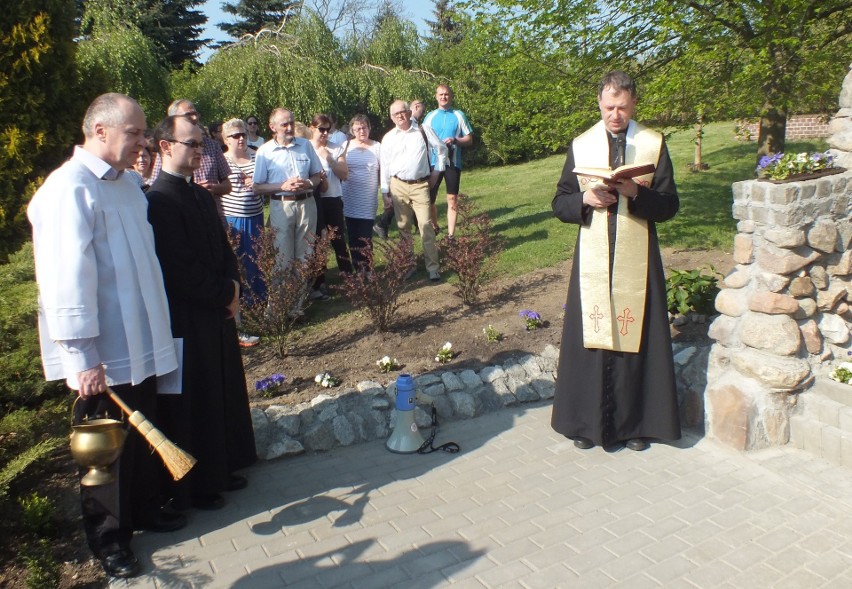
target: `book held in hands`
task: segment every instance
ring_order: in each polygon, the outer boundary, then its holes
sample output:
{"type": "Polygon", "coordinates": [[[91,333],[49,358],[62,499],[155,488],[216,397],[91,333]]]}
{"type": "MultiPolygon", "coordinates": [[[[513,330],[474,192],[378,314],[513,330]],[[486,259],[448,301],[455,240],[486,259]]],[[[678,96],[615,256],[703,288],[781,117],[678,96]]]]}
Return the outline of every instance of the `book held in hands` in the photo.
{"type": "Polygon", "coordinates": [[[604,168],[574,167],[573,172],[574,174],[599,178],[605,181],[615,181],[626,178],[633,178],[654,172],[656,168],[654,164],[650,163],[642,164],[628,164],[620,166],[614,169],[604,168]]]}

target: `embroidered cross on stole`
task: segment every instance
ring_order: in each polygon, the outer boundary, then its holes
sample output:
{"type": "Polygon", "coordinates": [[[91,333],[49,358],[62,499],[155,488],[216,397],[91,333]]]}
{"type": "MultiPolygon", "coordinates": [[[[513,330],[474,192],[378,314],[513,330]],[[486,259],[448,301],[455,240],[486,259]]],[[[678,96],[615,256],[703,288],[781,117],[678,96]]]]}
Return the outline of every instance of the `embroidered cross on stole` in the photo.
{"type": "MultiPolygon", "coordinates": [[[[590,226],[580,226],[580,291],[583,328],[584,347],[636,353],[640,348],[646,296],[648,260],[648,221],[629,214],[627,197],[619,195],[614,262],[610,278],[607,208],[594,209],[590,226]]],[[[572,147],[576,167],[609,168],[609,146],[606,128],[601,121],[574,140],[572,147]]],[[[662,145],[662,135],[631,120],[628,129],[624,164],[652,163],[657,165],[662,145]]],[[[596,178],[578,175],[580,190],[585,191],[600,180],[596,178]]],[[[653,173],[634,178],[638,184],[649,187],[653,179],[653,173]]]]}

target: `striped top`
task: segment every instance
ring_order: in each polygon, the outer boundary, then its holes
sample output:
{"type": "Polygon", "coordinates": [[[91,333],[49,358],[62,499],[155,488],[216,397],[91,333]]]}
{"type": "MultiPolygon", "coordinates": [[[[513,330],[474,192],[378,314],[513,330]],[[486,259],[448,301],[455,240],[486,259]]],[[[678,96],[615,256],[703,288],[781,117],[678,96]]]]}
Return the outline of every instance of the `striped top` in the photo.
{"type": "Polygon", "coordinates": [[[232,172],[228,176],[232,186],[232,192],[221,197],[225,217],[251,217],[263,213],[263,200],[261,196],[253,193],[252,181],[255,167],[255,156],[254,152],[249,152],[250,162],[243,164],[236,164],[226,153],[226,159],[232,172]]]}
{"type": "Polygon", "coordinates": [[[369,147],[356,147],[351,143],[346,154],[348,169],[348,179],[342,183],[343,191],[344,216],[359,219],[374,219],[378,208],[378,202],[380,159],[380,143],[373,141],[369,147]]]}

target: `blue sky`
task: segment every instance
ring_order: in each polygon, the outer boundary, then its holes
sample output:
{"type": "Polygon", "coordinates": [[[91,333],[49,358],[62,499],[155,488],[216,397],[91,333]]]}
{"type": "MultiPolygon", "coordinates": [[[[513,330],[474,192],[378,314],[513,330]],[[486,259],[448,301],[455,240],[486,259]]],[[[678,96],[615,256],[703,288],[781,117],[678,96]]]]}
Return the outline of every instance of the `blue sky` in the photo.
{"type": "MultiPolygon", "coordinates": [[[[219,41],[224,40],[228,37],[215,25],[230,20],[231,16],[221,11],[222,0],[207,0],[200,8],[209,20],[204,28],[203,37],[219,41]]],[[[432,1],[419,0],[412,2],[406,2],[403,8],[403,15],[412,20],[421,32],[426,29],[425,20],[433,18],[434,5],[432,1]]],[[[202,50],[200,59],[204,62],[211,52],[207,50],[202,50]]],[[[238,0],[229,0],[234,4],[238,0]]]]}

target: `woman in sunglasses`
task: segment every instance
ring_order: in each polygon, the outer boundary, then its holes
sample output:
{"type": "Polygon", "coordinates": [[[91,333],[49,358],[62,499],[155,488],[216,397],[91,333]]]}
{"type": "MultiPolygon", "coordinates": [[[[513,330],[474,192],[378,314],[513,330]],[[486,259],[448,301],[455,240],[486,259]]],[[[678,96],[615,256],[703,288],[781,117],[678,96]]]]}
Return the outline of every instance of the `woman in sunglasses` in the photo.
{"type": "MultiPolygon", "coordinates": [[[[311,122],[311,142],[322,163],[326,178],[319,188],[320,192],[317,206],[322,208],[320,217],[324,226],[317,226],[317,234],[329,227],[336,227],[337,234],[332,241],[339,272],[352,272],[352,267],[344,235],[344,221],[341,182],[348,178],[348,169],[345,153],[345,146],[337,144],[329,140],[332,124],[329,115],[320,113],[314,116],[311,122]]],[[[317,280],[312,297],[323,300],[329,298],[325,289],[325,277],[323,273],[317,280]]]]}
{"type": "Polygon", "coordinates": [[[250,150],[254,151],[264,143],[264,138],[259,135],[260,125],[259,120],[255,115],[251,115],[246,118],[247,145],[250,150]]]}
{"type": "MultiPolygon", "coordinates": [[[[231,193],[222,196],[222,203],[226,220],[229,226],[232,237],[240,236],[236,253],[244,269],[248,290],[242,297],[266,298],[266,289],[255,261],[254,244],[263,226],[263,202],[262,197],[253,193],[253,179],[255,164],[255,153],[247,147],[247,127],[241,119],[231,119],[223,124],[222,133],[227,149],[225,156],[231,170],[229,177],[232,188],[231,193]]],[[[258,337],[240,333],[240,343],[244,348],[258,344],[258,337]]]]}

